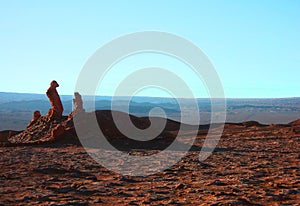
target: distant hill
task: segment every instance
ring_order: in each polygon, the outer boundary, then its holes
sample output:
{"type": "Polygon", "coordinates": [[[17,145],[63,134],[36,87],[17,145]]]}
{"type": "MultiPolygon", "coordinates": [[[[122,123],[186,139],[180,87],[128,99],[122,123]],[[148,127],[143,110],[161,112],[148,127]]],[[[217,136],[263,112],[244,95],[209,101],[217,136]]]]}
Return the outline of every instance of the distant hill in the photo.
{"type": "MultiPolygon", "coordinates": [[[[262,123],[263,124],[271,124],[288,123],[300,118],[300,98],[283,98],[281,99],[227,99],[227,122],[242,122],[254,120],[262,123]]],[[[43,116],[47,113],[50,106],[48,99],[45,94],[4,93],[6,92],[0,92],[0,130],[12,129],[13,130],[21,130],[25,128],[32,116],[33,111],[40,110],[43,116]]],[[[181,117],[180,108],[176,100],[171,98],[149,97],[135,97],[131,98],[126,96],[122,97],[98,96],[97,95],[94,109],[99,110],[111,110],[111,102],[113,98],[117,107],[113,109],[132,114],[136,116],[148,116],[151,109],[155,107],[159,107],[163,109],[169,119],[180,121],[181,117]],[[126,103],[129,98],[130,100],[129,110],[128,112],[126,103]]],[[[210,100],[208,99],[202,98],[197,100],[200,112],[200,124],[206,124],[210,122],[210,100]]],[[[72,111],[72,95],[60,95],[65,109],[64,114],[66,115],[72,111]]],[[[192,101],[189,99],[181,99],[184,105],[181,105],[185,111],[194,112],[191,108],[192,101]]],[[[88,105],[84,105],[87,111],[91,111],[93,109],[88,105]]],[[[162,114],[158,114],[155,116],[159,116],[162,114]]]]}

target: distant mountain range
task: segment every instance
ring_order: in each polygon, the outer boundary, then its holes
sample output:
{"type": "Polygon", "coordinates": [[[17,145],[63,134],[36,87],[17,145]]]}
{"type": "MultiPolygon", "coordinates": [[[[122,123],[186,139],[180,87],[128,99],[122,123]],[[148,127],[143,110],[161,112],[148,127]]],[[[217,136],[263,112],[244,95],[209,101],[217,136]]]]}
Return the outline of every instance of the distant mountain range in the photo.
{"type": "MultiPolygon", "coordinates": [[[[290,122],[300,117],[300,98],[284,98],[280,99],[227,99],[227,122],[241,122],[255,120],[265,124],[286,123],[290,122]]],[[[151,109],[157,107],[159,107],[164,110],[168,118],[180,121],[181,119],[181,109],[188,112],[194,112],[191,106],[192,102],[191,99],[181,99],[182,104],[180,109],[179,105],[176,100],[172,98],[150,97],[120,97],[98,96],[94,98],[96,99],[94,108],[89,105],[91,104],[84,105],[87,111],[91,111],[92,109],[101,110],[108,110],[112,109],[111,104],[113,99],[116,106],[115,110],[126,112],[138,116],[148,116],[151,109]],[[127,104],[130,99],[129,110],[127,104]]],[[[32,116],[33,111],[40,110],[43,116],[47,113],[50,106],[48,98],[43,94],[8,93],[4,92],[0,92],[0,130],[12,129],[13,130],[21,130],[25,128],[32,116]]],[[[210,122],[210,99],[197,99],[200,115],[200,124],[206,124],[210,122]]],[[[72,95],[60,95],[64,106],[64,114],[66,115],[72,111],[72,95]]],[[[153,116],[164,116],[160,113],[154,113],[153,116]]]]}

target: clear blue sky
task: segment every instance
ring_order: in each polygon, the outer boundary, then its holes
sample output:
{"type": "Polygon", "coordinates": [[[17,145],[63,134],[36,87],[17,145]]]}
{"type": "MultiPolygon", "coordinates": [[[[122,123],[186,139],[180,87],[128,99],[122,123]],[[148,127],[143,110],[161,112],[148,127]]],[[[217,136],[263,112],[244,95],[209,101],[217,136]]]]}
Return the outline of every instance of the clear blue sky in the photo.
{"type": "Polygon", "coordinates": [[[72,94],[79,73],[86,60],[101,46],[111,40],[122,35],[138,31],[153,30],[168,32],[176,34],[190,40],[205,52],[214,65],[222,81],[226,97],[291,97],[300,96],[300,1],[294,0],[276,1],[272,0],[234,1],[229,0],[219,1],[163,1],[159,0],[143,1],[139,0],[123,1],[13,1],[0,1],[0,66],[1,70],[0,81],[0,92],[19,92],[44,93],[52,79],[56,79],[61,85],[58,93],[65,94],[72,94]]]}

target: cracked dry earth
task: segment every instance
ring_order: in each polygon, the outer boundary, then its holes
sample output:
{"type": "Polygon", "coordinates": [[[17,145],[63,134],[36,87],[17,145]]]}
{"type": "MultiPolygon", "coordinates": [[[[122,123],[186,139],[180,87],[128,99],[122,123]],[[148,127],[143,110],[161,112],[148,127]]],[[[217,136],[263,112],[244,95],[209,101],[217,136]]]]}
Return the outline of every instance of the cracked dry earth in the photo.
{"type": "MultiPolygon", "coordinates": [[[[255,137],[239,135],[231,136],[227,133],[226,137],[222,137],[215,151],[204,163],[198,162],[199,148],[203,143],[204,137],[199,136],[192,150],[177,164],[162,172],[145,177],[137,177],[123,176],[110,171],[96,163],[85,151],[81,146],[71,145],[55,145],[11,147],[0,147],[0,205],[132,205],[162,205],[166,204],[175,205],[300,205],[300,171],[299,167],[300,147],[300,139],[296,136],[275,136],[255,137]]],[[[135,152],[154,152],[134,150],[131,154],[135,152]]]]}

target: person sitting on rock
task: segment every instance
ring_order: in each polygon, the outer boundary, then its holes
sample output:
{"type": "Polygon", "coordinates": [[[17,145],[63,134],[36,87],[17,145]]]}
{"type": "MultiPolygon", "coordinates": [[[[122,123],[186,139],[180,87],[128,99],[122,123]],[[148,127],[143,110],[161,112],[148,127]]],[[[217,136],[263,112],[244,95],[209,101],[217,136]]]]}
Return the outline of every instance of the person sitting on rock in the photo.
{"type": "Polygon", "coordinates": [[[59,95],[56,89],[59,85],[54,79],[50,84],[50,86],[47,91],[46,94],[50,101],[50,103],[52,107],[49,111],[47,115],[47,116],[50,120],[57,119],[61,119],[62,117],[63,110],[63,106],[59,95]]]}

